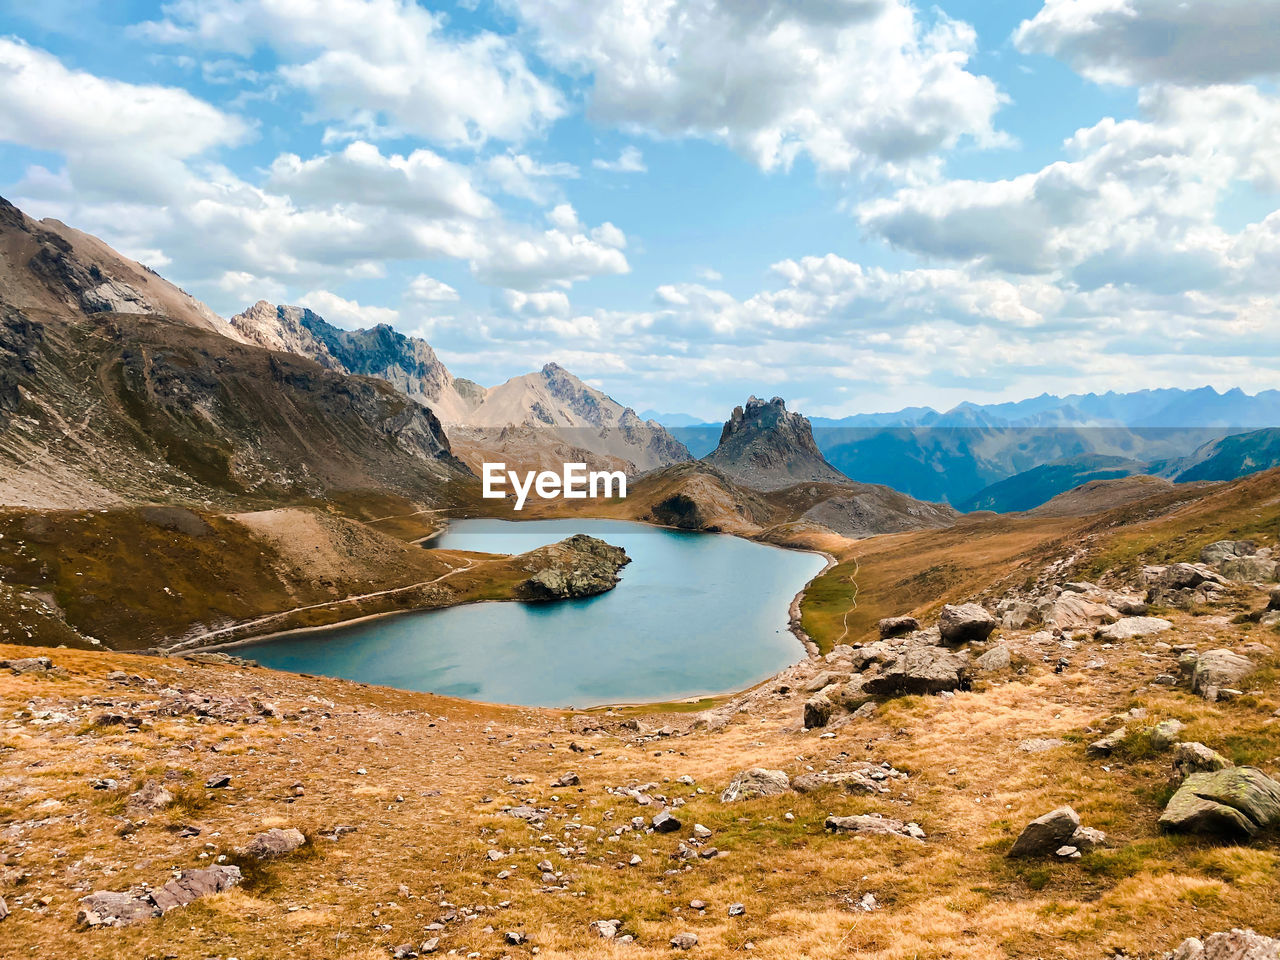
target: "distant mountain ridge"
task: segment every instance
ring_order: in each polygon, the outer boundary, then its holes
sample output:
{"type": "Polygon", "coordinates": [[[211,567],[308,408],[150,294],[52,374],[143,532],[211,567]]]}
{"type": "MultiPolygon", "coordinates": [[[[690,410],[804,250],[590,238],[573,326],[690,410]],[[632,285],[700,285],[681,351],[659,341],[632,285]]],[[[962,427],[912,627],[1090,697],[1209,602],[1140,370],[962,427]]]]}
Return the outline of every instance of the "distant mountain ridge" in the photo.
{"type": "Polygon", "coordinates": [[[644,420],[632,410],[553,363],[490,388],[453,376],[424,339],[404,335],[385,324],[352,332],[335,327],[308,308],[259,302],[229,321],[232,328],[251,343],[306,356],[332,369],[379,377],[431,408],[450,432],[464,458],[470,449],[473,461],[501,454],[529,464],[543,462],[549,450],[557,456],[588,457],[607,465],[642,472],[690,459],[688,451],[659,423],[644,420]]]}

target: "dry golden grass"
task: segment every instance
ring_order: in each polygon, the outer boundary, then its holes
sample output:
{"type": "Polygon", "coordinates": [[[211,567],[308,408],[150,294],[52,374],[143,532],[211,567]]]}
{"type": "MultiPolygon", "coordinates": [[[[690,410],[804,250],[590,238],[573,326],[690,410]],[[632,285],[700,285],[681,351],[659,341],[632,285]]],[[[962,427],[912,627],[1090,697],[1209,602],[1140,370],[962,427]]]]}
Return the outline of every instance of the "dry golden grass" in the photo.
{"type": "MultiPolygon", "coordinates": [[[[693,955],[782,958],[1096,957],[1111,949],[1149,956],[1189,935],[1241,925],[1280,935],[1280,846],[1272,836],[1240,848],[1161,836],[1154,825],[1168,788],[1165,757],[1086,758],[1087,727],[1135,705],[1189,722],[1186,734],[1277,773],[1280,751],[1275,673],[1263,671],[1264,695],[1216,705],[1148,681],[1165,665],[1135,645],[1105,652],[1108,669],[1054,674],[1043,664],[950,698],[900,697],[826,741],[798,730],[799,699],[762,714],[741,715],[726,729],[645,741],[624,730],[588,735],[571,732],[562,712],[499,707],[261,670],[65,650],[51,651],[67,679],[0,676],[0,831],[4,839],[0,889],[14,911],[1,930],[0,957],[43,957],[71,946],[82,957],[384,958],[396,943],[421,942],[450,905],[489,908],[474,919],[445,923],[441,949],[497,955],[578,958],[666,958],[670,936],[688,929],[700,938],[693,955]],[[255,832],[277,825],[296,825],[313,839],[303,853],[251,872],[243,888],[124,930],[77,931],[76,904],[85,891],[164,883],[170,870],[210,862],[198,855],[231,852],[255,832]],[[300,718],[231,725],[176,717],[144,724],[138,732],[75,723],[38,725],[14,712],[81,697],[146,698],[155,694],[104,683],[106,671],[119,668],[187,688],[267,698],[300,718]],[[889,762],[911,776],[885,796],[793,795],[726,805],[715,797],[736,770],[755,764],[799,772],[838,767],[842,755],[889,762]],[[1002,854],[1024,822],[1064,802],[1111,836],[1112,845],[1073,864],[1008,861],[1002,854]],[[684,797],[681,834],[604,836],[633,817],[655,812],[604,788],[658,780],[658,792],[684,797]],[[834,836],[822,830],[825,815],[875,811],[922,823],[928,841],[834,836]],[[144,817],[129,813],[122,802],[134,785],[168,776],[182,802],[144,817]],[[722,857],[685,867],[671,855],[695,821],[709,826],[722,857]],[[553,811],[544,829],[531,829],[499,809],[530,798],[553,811]],[[590,920],[617,917],[636,944],[605,944],[587,930],[590,920]],[[536,864],[546,857],[572,878],[565,892],[543,893],[536,864]],[[1069,745],[1036,755],[1016,749],[1023,738],[1062,736],[1069,745]],[[126,785],[114,796],[90,789],[90,779],[112,775],[126,785]],[[568,769],[581,774],[582,788],[551,788],[550,781],[568,769]],[[231,772],[230,790],[202,790],[206,777],[231,772]],[[336,843],[321,836],[340,822],[360,827],[336,843]],[[862,914],[852,905],[873,891],[882,909],[862,914]],[[500,940],[505,930],[522,930],[530,943],[512,947],[500,940]],[[169,827],[199,824],[201,836],[180,840],[169,827]],[[557,853],[566,837],[581,842],[585,855],[557,853]],[[681,774],[694,777],[703,794],[673,782],[681,774]],[[709,902],[704,916],[687,908],[694,897],[709,902]],[[745,904],[745,917],[727,917],[732,902],[745,904]],[[495,864],[485,857],[491,848],[510,852],[495,864]],[[618,869],[636,852],[642,864],[618,869]]],[[[1177,641],[1217,645],[1245,638],[1278,647],[1276,635],[1187,615],[1178,621],[1177,641]]],[[[691,715],[632,708],[644,725],[688,727],[691,715]]],[[[43,652],[0,646],[0,657],[43,652]]]]}

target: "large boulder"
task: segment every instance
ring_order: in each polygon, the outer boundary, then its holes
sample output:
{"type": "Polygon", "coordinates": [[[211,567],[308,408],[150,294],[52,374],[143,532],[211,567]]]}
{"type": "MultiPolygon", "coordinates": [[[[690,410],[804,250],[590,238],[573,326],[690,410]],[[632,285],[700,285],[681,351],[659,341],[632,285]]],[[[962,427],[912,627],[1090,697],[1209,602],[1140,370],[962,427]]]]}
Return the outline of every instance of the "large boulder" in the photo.
{"type": "Polygon", "coordinates": [[[1107,626],[1102,627],[1096,634],[1099,639],[1110,642],[1116,642],[1159,633],[1172,628],[1172,623],[1166,619],[1147,616],[1135,616],[1123,618],[1107,626]]]}
{"type": "Polygon", "coordinates": [[[1168,832],[1207,834],[1232,840],[1247,840],[1261,830],[1280,823],[1280,784],[1253,767],[1233,767],[1215,772],[1194,773],[1188,776],[1168,803],[1159,821],[1160,828],[1168,832]]]}
{"type": "Polygon", "coordinates": [[[830,721],[836,706],[827,695],[820,693],[805,701],[803,713],[803,723],[805,727],[811,729],[825,727],[830,721]]]}
{"type": "Polygon", "coordinates": [[[720,802],[725,803],[754,798],[775,796],[790,791],[790,780],[784,771],[761,768],[751,768],[738,773],[721,795],[720,802]]]}
{"type": "Polygon", "coordinates": [[[239,884],[242,879],[241,870],[233,865],[216,865],[206,868],[185,870],[179,876],[151,894],[151,898],[162,914],[186,905],[201,897],[224,891],[239,884]]]}
{"type": "Polygon", "coordinates": [[[1066,630],[1086,628],[1112,623],[1120,618],[1120,613],[1114,608],[1076,593],[1065,592],[1050,605],[1044,616],[1044,623],[1066,630]]]}
{"type": "Polygon", "coordinates": [[[1213,649],[1202,654],[1196,659],[1192,674],[1192,691],[1204,696],[1213,688],[1233,687],[1253,672],[1255,665],[1246,657],[1227,649],[1213,649]]]}
{"type": "Polygon", "coordinates": [[[878,674],[865,680],[862,691],[877,695],[893,696],[907,694],[928,694],[967,688],[971,663],[968,654],[941,647],[920,645],[904,647],[895,657],[884,664],[878,674]]]}
{"type": "Polygon", "coordinates": [[[994,616],[980,605],[973,603],[958,605],[947,604],[942,609],[939,620],[939,627],[942,640],[947,643],[955,644],[985,640],[996,627],[997,622],[994,616]]]}
{"type": "Polygon", "coordinates": [[[1069,806],[1062,806],[1030,822],[1023,830],[1006,855],[1012,858],[1027,858],[1048,856],[1061,847],[1067,845],[1080,826],[1079,815],[1069,806]]]}
{"type": "Polygon", "coordinates": [[[91,927],[104,926],[124,926],[150,919],[158,915],[159,911],[149,898],[129,893],[103,891],[92,893],[81,899],[77,919],[80,924],[91,927]]]}
{"type": "Polygon", "coordinates": [[[306,838],[302,832],[295,828],[273,828],[251,838],[244,851],[246,855],[259,860],[271,859],[289,854],[306,844],[306,838]]]}
{"type": "Polygon", "coordinates": [[[835,833],[847,833],[872,836],[898,836],[910,839],[925,840],[925,834],[918,824],[876,814],[841,816],[830,815],[825,819],[825,828],[835,833]]]}
{"type": "Polygon", "coordinates": [[[1278,566],[1276,561],[1262,556],[1235,557],[1225,561],[1218,568],[1225,577],[1232,580],[1250,582],[1276,582],[1278,566]]]}
{"type": "Polygon", "coordinates": [[[1257,553],[1257,544],[1251,541],[1220,540],[1205,547],[1201,550],[1199,559],[1201,563],[1217,568],[1226,560],[1241,557],[1251,556],[1257,553]]]}
{"type": "Polygon", "coordinates": [[[909,616],[898,616],[881,619],[878,625],[879,633],[882,638],[896,637],[919,629],[919,623],[916,618],[909,616]]]}
{"type": "Polygon", "coordinates": [[[1178,742],[1173,745],[1173,761],[1175,772],[1183,777],[1195,772],[1211,772],[1228,768],[1234,765],[1228,758],[1199,742],[1178,742]]]}
{"type": "Polygon", "coordinates": [[[1211,934],[1202,941],[1194,937],[1184,940],[1174,952],[1168,955],[1167,960],[1280,960],[1280,940],[1260,935],[1249,929],[1234,929],[1230,931],[1211,934]]]}

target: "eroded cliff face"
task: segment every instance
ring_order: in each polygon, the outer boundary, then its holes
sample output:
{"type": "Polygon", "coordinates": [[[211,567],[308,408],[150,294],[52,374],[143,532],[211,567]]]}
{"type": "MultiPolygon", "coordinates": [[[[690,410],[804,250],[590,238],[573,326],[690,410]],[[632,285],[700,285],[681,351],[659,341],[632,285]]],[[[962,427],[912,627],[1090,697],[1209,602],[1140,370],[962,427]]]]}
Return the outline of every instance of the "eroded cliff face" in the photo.
{"type": "Polygon", "coordinates": [[[740,482],[755,489],[772,490],[807,481],[848,483],[850,479],[827,463],[814,441],[810,422],[800,414],[787,411],[783,399],[778,397],[765,401],[752,396],[744,407],[736,407],[722,430],[719,447],[704,459],[740,482]]]}

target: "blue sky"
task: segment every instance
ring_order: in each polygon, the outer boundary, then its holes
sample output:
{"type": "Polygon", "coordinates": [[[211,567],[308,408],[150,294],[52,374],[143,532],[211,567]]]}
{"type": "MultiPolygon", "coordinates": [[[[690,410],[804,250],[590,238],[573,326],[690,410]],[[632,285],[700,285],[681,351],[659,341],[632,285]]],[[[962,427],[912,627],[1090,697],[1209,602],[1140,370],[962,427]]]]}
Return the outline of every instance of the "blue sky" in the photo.
{"type": "Polygon", "coordinates": [[[750,393],[782,395],[805,412],[828,415],[1059,392],[1209,384],[1255,390],[1280,384],[1280,214],[1274,215],[1280,183],[1280,4],[1271,0],[954,0],[926,8],[895,0],[520,0],[445,5],[393,0],[207,0],[170,3],[0,0],[0,192],[36,216],[54,216],[108,239],[229,316],[258,299],[306,304],[342,327],[384,322],[428,339],[455,373],[491,384],[554,359],[630,405],[716,417],[750,393]]]}

